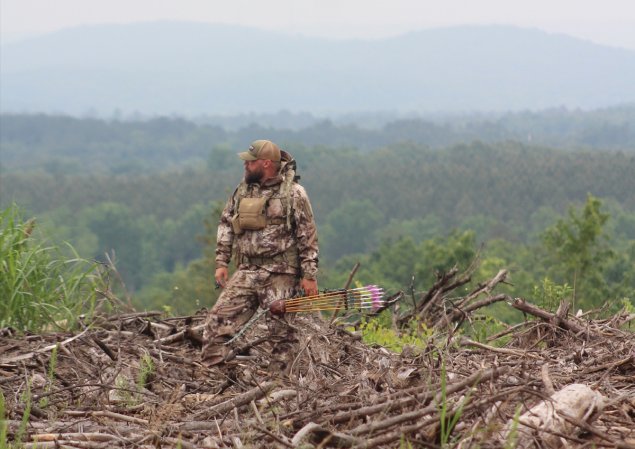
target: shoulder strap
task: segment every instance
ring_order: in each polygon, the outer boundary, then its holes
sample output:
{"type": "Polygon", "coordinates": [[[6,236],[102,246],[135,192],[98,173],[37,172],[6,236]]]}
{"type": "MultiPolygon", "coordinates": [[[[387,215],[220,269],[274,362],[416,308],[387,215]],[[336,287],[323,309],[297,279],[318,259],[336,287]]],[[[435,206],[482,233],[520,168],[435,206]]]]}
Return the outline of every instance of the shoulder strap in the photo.
{"type": "Polygon", "coordinates": [[[285,172],[284,178],[281,185],[281,197],[285,199],[286,205],[286,215],[287,219],[286,221],[287,229],[291,229],[291,216],[293,211],[292,204],[292,185],[294,181],[295,175],[295,171],[291,168],[285,172]]]}
{"type": "Polygon", "coordinates": [[[237,213],[239,206],[240,200],[244,197],[246,196],[247,189],[247,185],[245,181],[243,180],[237,187],[233,194],[234,202],[234,213],[237,213]]]}

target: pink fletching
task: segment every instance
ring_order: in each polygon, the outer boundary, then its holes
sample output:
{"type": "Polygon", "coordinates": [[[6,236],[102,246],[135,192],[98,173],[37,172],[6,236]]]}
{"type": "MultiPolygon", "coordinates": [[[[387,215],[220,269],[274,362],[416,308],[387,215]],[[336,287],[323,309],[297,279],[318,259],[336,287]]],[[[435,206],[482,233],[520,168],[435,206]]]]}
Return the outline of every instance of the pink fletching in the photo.
{"type": "Polygon", "coordinates": [[[375,285],[371,285],[369,289],[371,293],[372,297],[373,310],[374,309],[376,309],[382,306],[382,300],[381,302],[383,291],[375,285]]]}

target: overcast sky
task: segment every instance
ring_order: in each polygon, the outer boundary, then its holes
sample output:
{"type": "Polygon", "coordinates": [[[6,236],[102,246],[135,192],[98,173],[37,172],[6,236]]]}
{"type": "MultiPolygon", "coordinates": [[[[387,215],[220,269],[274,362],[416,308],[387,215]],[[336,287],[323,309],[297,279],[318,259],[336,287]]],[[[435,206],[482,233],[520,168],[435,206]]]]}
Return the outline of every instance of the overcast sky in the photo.
{"type": "Polygon", "coordinates": [[[26,36],[45,33],[69,27],[106,23],[126,23],[172,19],[214,23],[237,24],[272,30],[316,36],[370,38],[399,34],[412,30],[468,24],[503,24],[537,28],[550,32],[564,33],[598,43],[628,48],[635,50],[635,0],[0,0],[0,31],[4,43],[26,36]]]}

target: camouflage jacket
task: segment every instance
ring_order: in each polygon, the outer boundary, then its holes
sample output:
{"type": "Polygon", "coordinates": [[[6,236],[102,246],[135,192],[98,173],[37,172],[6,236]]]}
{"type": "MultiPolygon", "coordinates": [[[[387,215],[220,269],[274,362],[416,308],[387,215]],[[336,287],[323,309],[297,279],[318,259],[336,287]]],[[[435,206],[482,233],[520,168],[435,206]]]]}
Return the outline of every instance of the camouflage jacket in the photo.
{"type": "Polygon", "coordinates": [[[250,265],[257,265],[271,272],[293,274],[308,279],[315,279],[318,271],[318,246],[317,231],[309,199],[304,188],[295,182],[291,183],[289,194],[281,193],[282,175],[264,182],[263,185],[256,183],[240,186],[229,199],[221,215],[217,233],[216,267],[227,267],[232,257],[232,249],[238,268],[244,268],[250,265]],[[236,212],[237,205],[241,198],[268,197],[266,211],[268,223],[263,230],[245,230],[240,233],[235,233],[232,227],[232,220],[236,212]]]}

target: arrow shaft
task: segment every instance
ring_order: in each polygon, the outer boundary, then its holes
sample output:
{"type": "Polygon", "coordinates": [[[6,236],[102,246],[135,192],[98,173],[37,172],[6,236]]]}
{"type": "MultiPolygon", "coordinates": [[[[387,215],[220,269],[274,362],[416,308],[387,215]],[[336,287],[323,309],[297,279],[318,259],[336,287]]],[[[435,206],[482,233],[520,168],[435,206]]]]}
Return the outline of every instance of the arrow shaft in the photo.
{"type": "Polygon", "coordinates": [[[372,303],[382,301],[377,299],[374,299],[372,295],[367,295],[354,298],[341,297],[335,298],[317,299],[309,301],[292,301],[294,302],[286,301],[285,303],[287,307],[298,305],[311,304],[339,304],[343,305],[347,303],[364,302],[372,303]]]}
{"type": "Polygon", "coordinates": [[[296,298],[291,298],[286,301],[299,300],[308,300],[316,298],[354,294],[357,292],[365,291],[368,292],[373,291],[370,289],[375,289],[379,293],[383,294],[383,290],[379,288],[372,286],[366,286],[364,287],[360,287],[352,289],[344,290],[336,290],[332,292],[322,293],[317,295],[307,296],[296,298]]]}

